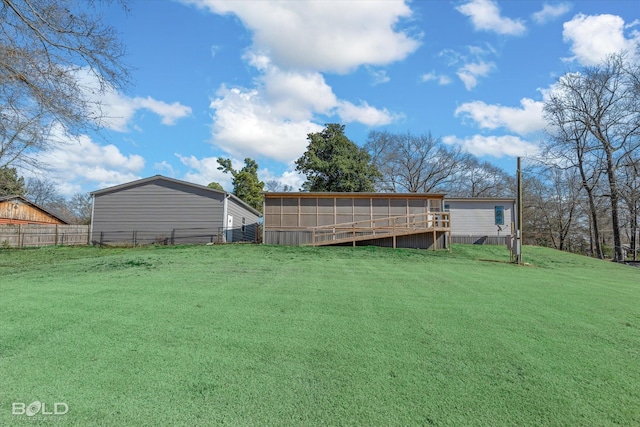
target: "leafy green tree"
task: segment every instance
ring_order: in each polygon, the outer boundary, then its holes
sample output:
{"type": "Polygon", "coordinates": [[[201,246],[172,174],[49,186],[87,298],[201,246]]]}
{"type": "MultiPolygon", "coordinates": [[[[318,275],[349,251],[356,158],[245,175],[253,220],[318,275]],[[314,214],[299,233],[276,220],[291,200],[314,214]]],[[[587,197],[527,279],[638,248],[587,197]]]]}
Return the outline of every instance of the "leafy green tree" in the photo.
{"type": "Polygon", "coordinates": [[[207,185],[208,189],[209,188],[217,190],[224,191],[224,189],[221,184],[220,184],[217,182],[212,182],[207,185]]]}
{"type": "Polygon", "coordinates": [[[257,174],[258,166],[256,161],[249,158],[244,158],[245,166],[238,171],[233,168],[230,159],[226,159],[218,158],[217,161],[220,165],[218,169],[233,176],[232,183],[234,187],[233,193],[249,205],[258,211],[262,211],[263,198],[262,194],[264,186],[264,182],[260,181],[257,174]]]}
{"type": "Polygon", "coordinates": [[[296,170],[307,176],[307,180],[303,185],[303,190],[317,192],[370,192],[375,191],[374,182],[381,175],[373,163],[369,154],[365,149],[359,147],[344,135],[345,126],[338,124],[327,124],[322,132],[308,134],[308,142],[307,151],[296,162],[296,170]]]}
{"type": "Polygon", "coordinates": [[[23,177],[18,176],[16,168],[4,166],[0,168],[0,196],[19,195],[24,195],[26,191],[25,182],[23,177]]]}

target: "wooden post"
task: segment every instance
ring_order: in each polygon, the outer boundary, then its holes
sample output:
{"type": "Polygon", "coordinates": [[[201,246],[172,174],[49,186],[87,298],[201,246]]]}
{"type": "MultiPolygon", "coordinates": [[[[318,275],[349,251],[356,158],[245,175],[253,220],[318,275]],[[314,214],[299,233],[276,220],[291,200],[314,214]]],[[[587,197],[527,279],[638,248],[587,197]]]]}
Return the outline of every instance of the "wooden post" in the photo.
{"type": "Polygon", "coordinates": [[[522,223],[523,219],[522,210],[523,206],[522,187],[521,157],[517,157],[517,214],[518,218],[517,222],[516,241],[516,264],[522,264],[522,256],[521,252],[522,242],[522,233],[523,227],[522,223]]]}
{"type": "Polygon", "coordinates": [[[18,247],[20,247],[21,248],[23,243],[22,238],[21,228],[21,224],[18,224],[18,247]]]}
{"type": "Polygon", "coordinates": [[[356,235],[355,222],[352,229],[352,237],[353,241],[352,242],[352,246],[355,247],[356,245],[356,235]]]}
{"type": "Polygon", "coordinates": [[[57,246],[58,242],[58,224],[55,224],[54,241],[54,246],[57,246]]]}

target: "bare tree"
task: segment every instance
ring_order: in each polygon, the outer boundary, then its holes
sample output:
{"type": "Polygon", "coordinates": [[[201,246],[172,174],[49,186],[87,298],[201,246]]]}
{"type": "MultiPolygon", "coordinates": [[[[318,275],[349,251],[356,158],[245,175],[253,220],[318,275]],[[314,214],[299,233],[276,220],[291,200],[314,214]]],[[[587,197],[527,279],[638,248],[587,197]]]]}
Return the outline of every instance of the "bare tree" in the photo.
{"type": "MultiPolygon", "coordinates": [[[[597,190],[602,172],[602,158],[592,137],[574,110],[566,108],[572,95],[559,90],[544,104],[545,117],[549,126],[547,132],[549,137],[540,162],[551,168],[559,167],[572,168],[578,170],[581,180],[581,187],[586,192],[590,218],[590,253],[602,259],[604,255],[602,249],[601,244],[597,203],[597,190]]],[[[571,75],[565,78],[572,79],[571,75]]]]}
{"type": "Polygon", "coordinates": [[[562,132],[556,135],[562,140],[562,133],[570,135],[570,141],[582,140],[586,142],[583,153],[588,155],[592,153],[602,161],[602,167],[608,183],[608,196],[611,207],[611,219],[615,260],[620,262],[623,258],[621,234],[621,221],[619,213],[620,193],[618,181],[618,170],[626,154],[637,149],[640,144],[640,102],[633,77],[626,66],[626,55],[621,53],[609,56],[601,65],[584,69],[582,73],[574,73],[563,76],[556,84],[557,90],[545,107],[545,111],[552,112],[551,117],[564,117],[569,120],[557,120],[554,125],[568,126],[569,132],[562,132]]]}
{"type": "Polygon", "coordinates": [[[409,134],[393,134],[386,132],[372,131],[369,135],[365,148],[371,155],[374,164],[381,173],[382,177],[377,184],[378,190],[390,192],[418,192],[429,193],[444,188],[451,178],[463,167],[466,155],[456,148],[450,149],[443,145],[439,139],[434,137],[429,133],[425,135],[417,136],[409,134]]]}
{"type": "Polygon", "coordinates": [[[283,183],[277,180],[273,179],[274,180],[269,180],[265,182],[265,191],[268,192],[290,192],[294,191],[293,186],[287,184],[283,184],[283,183]]]}
{"type": "Polygon", "coordinates": [[[78,2],[74,0],[1,0],[0,5],[0,166],[12,164],[23,166],[39,166],[34,155],[52,144],[52,130],[76,134],[91,129],[98,129],[102,124],[102,110],[95,94],[88,95],[88,91],[93,90],[98,92],[121,88],[128,82],[128,70],[121,61],[125,51],[112,28],[103,24],[94,1],[78,2]],[[97,83],[97,89],[87,82],[87,76],[97,83]]]}
{"type": "Polygon", "coordinates": [[[90,224],[92,207],[92,200],[90,194],[76,193],[70,198],[65,198],[59,191],[56,183],[45,178],[30,177],[27,181],[25,195],[33,202],[61,216],[71,223],[76,224],[90,224]]]}
{"type": "Polygon", "coordinates": [[[45,178],[32,177],[27,179],[25,195],[33,202],[44,207],[47,204],[62,198],[59,193],[54,182],[45,178]]]}
{"type": "Polygon", "coordinates": [[[542,231],[547,235],[552,247],[559,250],[571,250],[569,243],[574,224],[580,212],[581,199],[580,194],[582,187],[581,179],[578,172],[575,168],[567,169],[556,166],[543,167],[539,174],[535,185],[530,185],[527,200],[530,209],[529,215],[538,219],[541,224],[542,231]]]}
{"type": "Polygon", "coordinates": [[[450,181],[445,189],[448,196],[455,197],[513,197],[515,185],[514,178],[498,167],[487,162],[481,162],[469,154],[464,160],[457,174],[450,181]]]}
{"type": "Polygon", "coordinates": [[[627,226],[625,228],[630,245],[630,250],[634,261],[637,260],[638,252],[638,238],[640,218],[640,157],[639,153],[632,152],[628,154],[627,161],[623,169],[620,177],[621,187],[620,191],[621,195],[621,199],[625,208],[627,226]]]}
{"type": "Polygon", "coordinates": [[[87,225],[91,223],[92,205],[92,200],[91,196],[87,193],[75,193],[67,203],[67,205],[73,214],[73,219],[75,223],[87,225]]]}

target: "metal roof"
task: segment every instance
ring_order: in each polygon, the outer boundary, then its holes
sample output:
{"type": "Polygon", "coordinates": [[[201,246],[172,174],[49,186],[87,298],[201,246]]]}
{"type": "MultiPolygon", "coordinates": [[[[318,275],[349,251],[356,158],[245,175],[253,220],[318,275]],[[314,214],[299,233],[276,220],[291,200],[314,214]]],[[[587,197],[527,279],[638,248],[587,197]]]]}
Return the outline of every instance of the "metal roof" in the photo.
{"type": "Polygon", "coordinates": [[[445,193],[388,193],[366,192],[263,192],[265,198],[278,197],[284,197],[317,198],[395,198],[445,198],[445,193]]]}
{"type": "Polygon", "coordinates": [[[211,192],[213,193],[222,194],[233,199],[260,217],[261,213],[233,194],[228,192],[215,189],[205,186],[160,175],[156,175],[151,177],[141,179],[95,191],[88,193],[92,196],[95,196],[108,193],[115,192],[135,186],[148,184],[157,181],[163,181],[175,183],[181,185],[211,192]]]}
{"type": "Polygon", "coordinates": [[[515,204],[516,198],[492,197],[446,197],[444,201],[454,201],[458,202],[471,201],[489,201],[510,202],[514,202],[515,204]]]}

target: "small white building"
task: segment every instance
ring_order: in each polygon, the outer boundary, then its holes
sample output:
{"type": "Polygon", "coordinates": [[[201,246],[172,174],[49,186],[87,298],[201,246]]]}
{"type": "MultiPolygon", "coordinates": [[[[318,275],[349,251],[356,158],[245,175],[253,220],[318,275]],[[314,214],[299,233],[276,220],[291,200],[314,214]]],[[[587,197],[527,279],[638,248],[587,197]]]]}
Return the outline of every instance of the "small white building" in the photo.
{"type": "Polygon", "coordinates": [[[515,199],[507,198],[451,198],[445,197],[444,206],[446,211],[450,212],[451,224],[450,223],[452,243],[485,244],[497,244],[501,245],[506,243],[505,238],[515,230],[515,199]]]}

